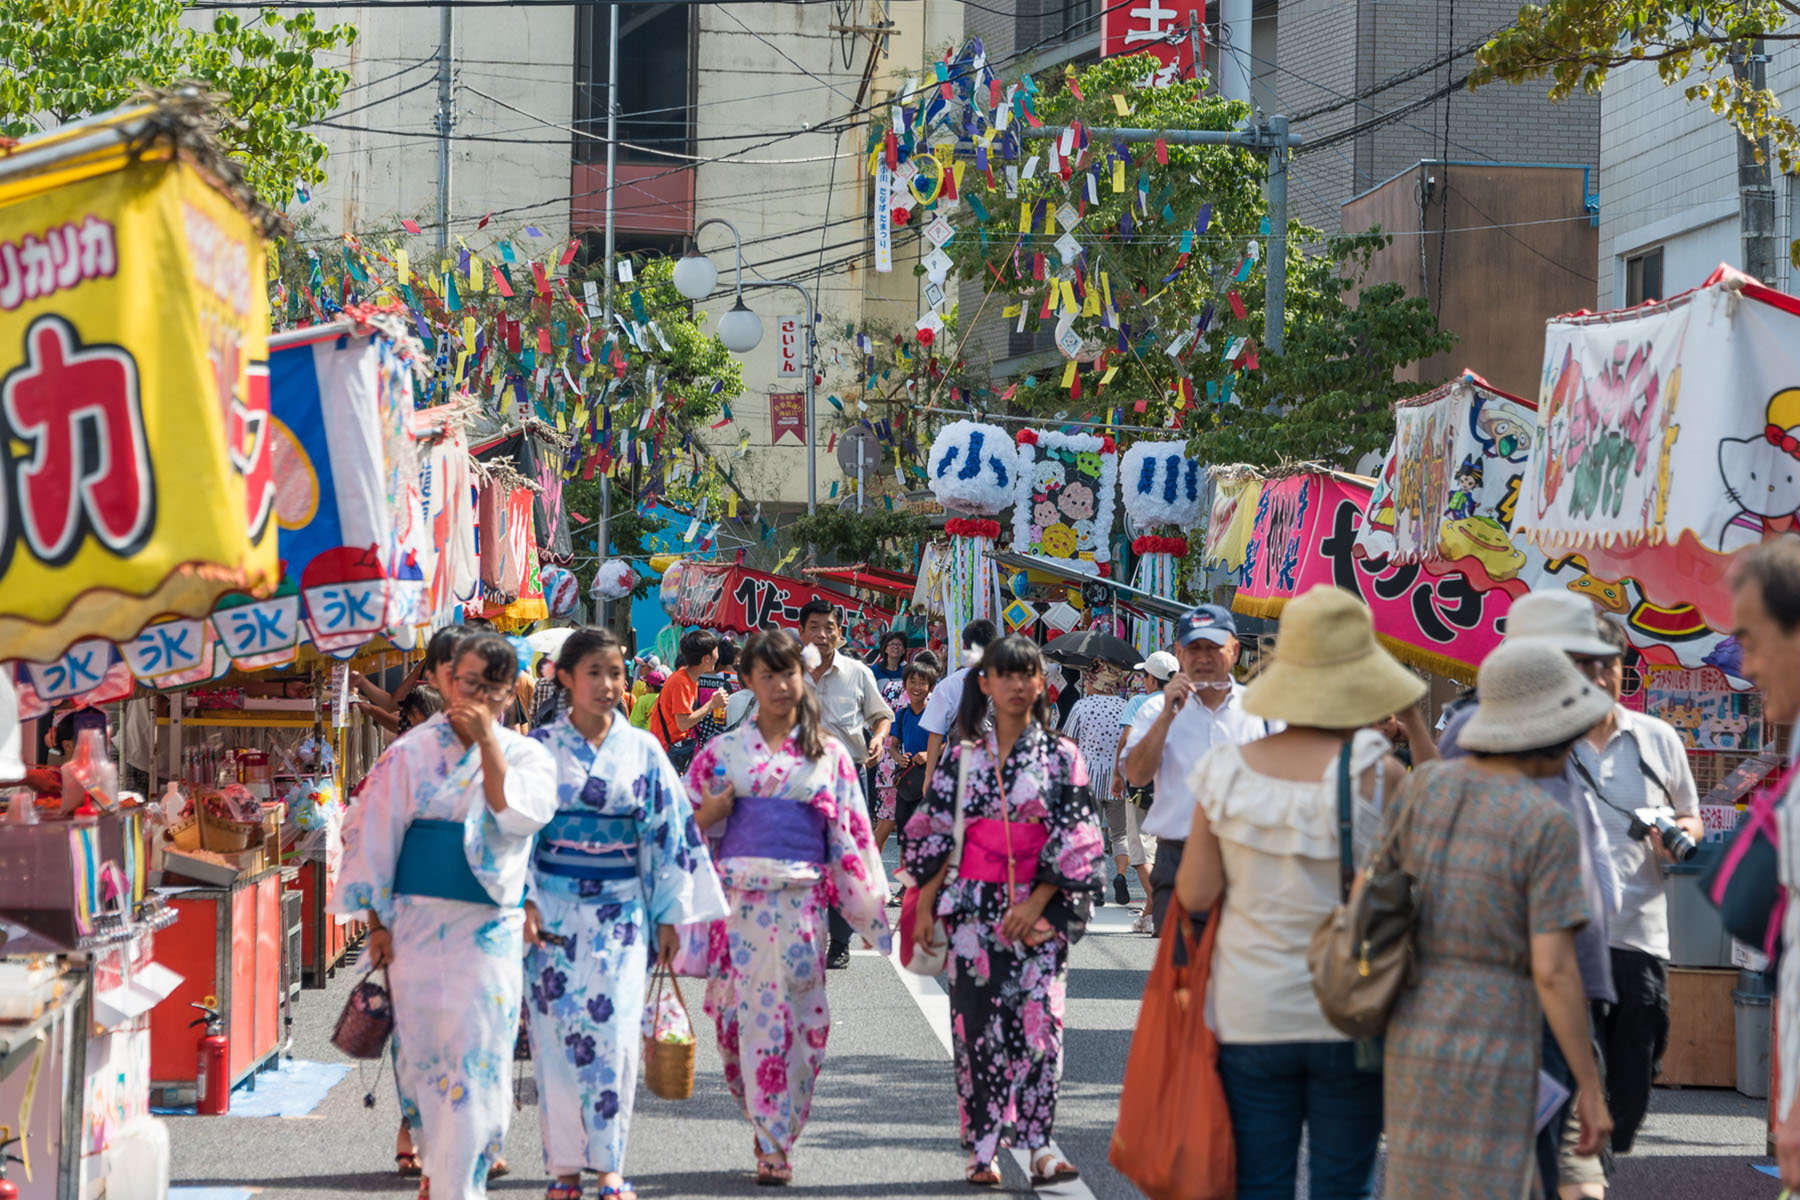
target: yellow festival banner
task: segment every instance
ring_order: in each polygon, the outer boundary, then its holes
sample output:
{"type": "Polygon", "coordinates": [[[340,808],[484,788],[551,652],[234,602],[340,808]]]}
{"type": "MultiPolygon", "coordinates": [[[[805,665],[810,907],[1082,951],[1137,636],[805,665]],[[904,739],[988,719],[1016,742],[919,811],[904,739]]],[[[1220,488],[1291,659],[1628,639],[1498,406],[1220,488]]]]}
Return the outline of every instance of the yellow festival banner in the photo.
{"type": "Polygon", "coordinates": [[[246,210],[180,154],[154,145],[134,162],[117,146],[24,179],[0,166],[0,659],[53,660],[78,639],[98,637],[125,643],[158,616],[204,617],[226,591],[271,589],[278,579],[270,455],[264,243],[246,210]]]}

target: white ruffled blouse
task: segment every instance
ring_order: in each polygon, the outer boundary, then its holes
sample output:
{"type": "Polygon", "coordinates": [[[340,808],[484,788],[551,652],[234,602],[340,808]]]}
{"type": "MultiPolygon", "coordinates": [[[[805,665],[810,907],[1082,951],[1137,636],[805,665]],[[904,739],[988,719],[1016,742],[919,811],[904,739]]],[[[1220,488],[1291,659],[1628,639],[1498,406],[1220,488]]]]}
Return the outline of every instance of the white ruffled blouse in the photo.
{"type": "MultiPolygon", "coordinates": [[[[1248,1043],[1346,1040],[1323,1018],[1313,993],[1305,956],[1315,930],[1340,901],[1340,875],[1337,766],[1335,758],[1320,781],[1305,782],[1271,778],[1248,767],[1235,743],[1212,749],[1192,772],[1188,783],[1219,842],[1226,881],[1223,912],[1214,951],[1208,1002],[1213,1027],[1222,1043],[1248,1043]]],[[[1380,772],[1372,798],[1361,795],[1361,776],[1390,750],[1380,733],[1363,729],[1351,741],[1353,861],[1362,864],[1381,828],[1380,772]]]]}

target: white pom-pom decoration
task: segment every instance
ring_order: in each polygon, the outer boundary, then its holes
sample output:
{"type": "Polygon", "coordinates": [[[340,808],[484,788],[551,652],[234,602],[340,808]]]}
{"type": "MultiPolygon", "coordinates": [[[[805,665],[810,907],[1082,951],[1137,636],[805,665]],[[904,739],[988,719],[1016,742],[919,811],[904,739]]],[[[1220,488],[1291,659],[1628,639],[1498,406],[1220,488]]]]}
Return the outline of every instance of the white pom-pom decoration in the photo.
{"type": "Polygon", "coordinates": [[[930,488],[937,500],[947,508],[970,514],[995,517],[1011,503],[1017,490],[1020,458],[1008,433],[996,426],[963,420],[941,427],[933,441],[928,464],[930,488]]]}
{"type": "Polygon", "coordinates": [[[546,604],[552,616],[566,616],[574,610],[579,597],[579,584],[573,573],[565,568],[554,566],[548,566],[541,569],[540,576],[546,604]]]}
{"type": "Polygon", "coordinates": [[[590,592],[596,599],[617,600],[630,595],[636,584],[636,575],[628,564],[621,560],[607,560],[598,567],[590,592]]]}
{"type": "Polygon", "coordinates": [[[1204,472],[1198,461],[1189,457],[1185,442],[1136,442],[1124,453],[1120,473],[1124,504],[1129,515],[1139,529],[1165,524],[1187,528],[1197,524],[1202,513],[1204,492],[1204,472]]]}

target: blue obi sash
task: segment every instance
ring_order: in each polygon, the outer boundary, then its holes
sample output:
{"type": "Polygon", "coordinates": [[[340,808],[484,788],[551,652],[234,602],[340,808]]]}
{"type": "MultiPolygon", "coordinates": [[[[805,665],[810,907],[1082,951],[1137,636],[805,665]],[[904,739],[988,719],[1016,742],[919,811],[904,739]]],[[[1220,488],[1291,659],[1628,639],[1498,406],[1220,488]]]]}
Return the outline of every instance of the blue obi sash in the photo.
{"type": "Polygon", "coordinates": [[[637,819],[629,816],[608,816],[590,813],[563,811],[538,836],[534,853],[534,868],[543,875],[594,881],[635,879],[637,875],[639,834],[637,819]]]}
{"type": "Polygon", "coordinates": [[[410,895],[492,905],[496,903],[470,869],[464,845],[464,823],[434,819],[417,819],[407,827],[396,866],[393,891],[397,895],[410,895]]]}
{"type": "Polygon", "coordinates": [[[751,795],[739,798],[734,804],[716,858],[759,857],[798,862],[822,864],[829,860],[825,816],[811,805],[788,797],[751,795]]]}

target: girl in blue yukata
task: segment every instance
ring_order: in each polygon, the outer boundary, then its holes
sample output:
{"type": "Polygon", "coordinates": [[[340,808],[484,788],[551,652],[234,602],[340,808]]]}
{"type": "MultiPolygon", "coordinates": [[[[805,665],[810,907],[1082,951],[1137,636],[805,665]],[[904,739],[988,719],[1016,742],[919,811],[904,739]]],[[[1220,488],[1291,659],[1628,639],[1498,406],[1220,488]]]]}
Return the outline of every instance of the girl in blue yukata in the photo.
{"type": "Polygon", "coordinates": [[[676,925],[722,918],[727,909],[682,780],[654,736],[630,726],[619,711],[626,689],[624,650],[611,631],[583,627],[566,638],[557,659],[557,680],[568,695],[568,711],[530,735],[552,755],[556,769],[556,812],[536,840],[525,902],[527,1025],[538,1081],[549,1200],[581,1200],[581,1172],[596,1172],[603,1200],[637,1200],[621,1173],[641,1058],[640,1022],[645,1008],[652,933],[663,961],[676,951],[676,925]]]}

